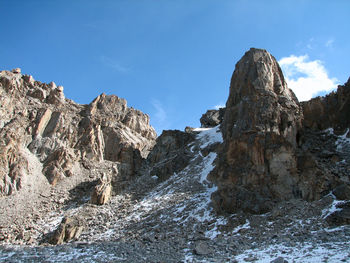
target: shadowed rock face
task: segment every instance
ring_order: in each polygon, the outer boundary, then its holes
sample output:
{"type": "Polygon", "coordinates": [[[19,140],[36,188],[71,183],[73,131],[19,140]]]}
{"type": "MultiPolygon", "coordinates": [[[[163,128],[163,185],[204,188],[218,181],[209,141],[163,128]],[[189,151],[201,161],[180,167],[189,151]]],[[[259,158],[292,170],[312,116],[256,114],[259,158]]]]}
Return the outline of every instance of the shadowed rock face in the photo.
{"type": "MultiPolygon", "coordinates": [[[[118,174],[126,181],[140,168],[142,158],[146,158],[157,137],[155,131],[149,124],[149,116],[137,110],[127,107],[126,100],[113,95],[109,96],[102,94],[88,105],[81,105],[64,98],[63,86],[58,86],[53,82],[48,84],[35,81],[32,76],[22,75],[19,70],[12,71],[0,71],[0,174],[0,194],[7,195],[19,190],[27,182],[35,182],[35,176],[41,176],[35,171],[31,171],[28,167],[29,157],[38,159],[43,166],[38,168],[53,186],[63,179],[77,174],[84,175],[84,167],[90,171],[106,162],[117,162],[122,171],[118,174]]],[[[111,171],[106,172],[111,173],[117,174],[111,171]]]]}
{"type": "Polygon", "coordinates": [[[283,200],[291,198],[297,195],[297,170],[296,153],[298,132],[301,128],[302,118],[302,113],[297,99],[293,92],[288,88],[280,68],[274,57],[265,50],[257,49],[250,49],[237,64],[231,80],[230,92],[222,125],[224,144],[219,154],[216,167],[210,177],[218,186],[218,191],[212,196],[216,209],[231,212],[241,209],[256,213],[261,213],[269,210],[273,200],[283,200]]]}
{"type": "Polygon", "coordinates": [[[222,123],[224,114],[225,112],[225,108],[221,108],[217,110],[206,110],[208,111],[204,114],[202,116],[200,119],[201,127],[204,128],[214,127],[222,123]]]}
{"type": "Polygon", "coordinates": [[[148,156],[146,166],[151,171],[149,171],[151,175],[156,175],[160,180],[164,180],[168,178],[172,175],[178,172],[187,166],[191,158],[192,153],[188,146],[195,139],[195,135],[192,133],[183,132],[178,130],[164,130],[162,134],[156,139],[156,144],[148,156]]]}

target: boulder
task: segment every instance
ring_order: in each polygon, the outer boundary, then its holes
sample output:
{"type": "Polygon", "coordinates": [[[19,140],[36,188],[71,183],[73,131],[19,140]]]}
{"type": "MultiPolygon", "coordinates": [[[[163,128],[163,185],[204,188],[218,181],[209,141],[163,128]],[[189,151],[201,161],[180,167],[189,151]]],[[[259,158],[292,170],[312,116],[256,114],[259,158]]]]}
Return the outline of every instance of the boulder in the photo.
{"type": "Polygon", "coordinates": [[[334,197],[335,195],[338,200],[350,200],[350,186],[346,184],[342,184],[338,186],[333,190],[334,197]]]}
{"type": "Polygon", "coordinates": [[[350,203],[349,201],[347,202],[338,204],[336,207],[336,211],[335,211],[328,216],[327,215],[326,221],[330,224],[328,225],[334,226],[349,225],[350,223],[350,203]]]}
{"type": "Polygon", "coordinates": [[[53,234],[50,240],[50,244],[57,245],[62,244],[69,241],[78,239],[83,231],[85,227],[86,223],[83,218],[80,217],[76,215],[77,216],[65,217],[62,219],[61,223],[53,234]]]}
{"type": "Polygon", "coordinates": [[[272,263],[287,263],[289,262],[282,257],[277,257],[277,258],[269,262],[272,263]]]}
{"type": "Polygon", "coordinates": [[[90,200],[92,204],[101,205],[102,205],[106,204],[109,200],[111,196],[112,192],[112,189],[111,180],[109,179],[105,176],[104,176],[100,178],[98,185],[96,185],[92,193],[91,198],[90,200]]]}
{"type": "Polygon", "coordinates": [[[205,114],[204,113],[200,119],[201,127],[203,128],[207,128],[214,127],[218,125],[223,121],[223,117],[225,112],[225,108],[221,108],[218,110],[208,110],[205,114]]]}
{"type": "Polygon", "coordinates": [[[210,254],[211,252],[211,251],[207,243],[203,241],[198,241],[200,242],[196,242],[194,251],[195,253],[196,254],[201,256],[210,254]]]}
{"type": "Polygon", "coordinates": [[[11,71],[16,74],[20,74],[21,73],[21,69],[20,68],[16,68],[11,71]]]}

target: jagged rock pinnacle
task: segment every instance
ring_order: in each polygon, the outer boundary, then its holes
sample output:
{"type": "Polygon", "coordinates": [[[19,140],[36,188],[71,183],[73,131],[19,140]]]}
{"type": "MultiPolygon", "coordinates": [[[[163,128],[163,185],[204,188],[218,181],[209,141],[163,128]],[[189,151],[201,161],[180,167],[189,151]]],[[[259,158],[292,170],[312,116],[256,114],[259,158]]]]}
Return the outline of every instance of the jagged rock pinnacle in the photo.
{"type": "Polygon", "coordinates": [[[269,201],[276,199],[281,200],[293,197],[297,181],[295,152],[297,145],[298,131],[301,127],[302,115],[298,101],[294,94],[287,86],[280,68],[275,58],[265,50],[251,48],[236,65],[231,81],[229,98],[226,104],[226,110],[222,127],[224,142],[223,150],[219,154],[219,161],[212,178],[220,188],[214,196],[214,200],[219,209],[232,212],[238,209],[242,209],[258,213],[269,210],[269,201]]]}

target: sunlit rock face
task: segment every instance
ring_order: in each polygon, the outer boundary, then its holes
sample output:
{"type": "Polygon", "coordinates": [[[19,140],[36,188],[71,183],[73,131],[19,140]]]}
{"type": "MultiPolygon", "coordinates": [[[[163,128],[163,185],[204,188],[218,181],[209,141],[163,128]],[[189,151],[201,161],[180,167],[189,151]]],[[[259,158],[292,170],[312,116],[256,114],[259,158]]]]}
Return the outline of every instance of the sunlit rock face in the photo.
{"type": "Polygon", "coordinates": [[[106,162],[114,162],[119,172],[110,168],[106,173],[111,177],[119,175],[125,181],[136,173],[141,163],[155,143],[156,133],[149,123],[149,116],[135,109],[128,107],[126,101],[116,96],[101,94],[91,103],[87,105],[81,105],[65,98],[62,86],[58,86],[53,82],[48,84],[35,81],[33,77],[28,75],[22,75],[20,69],[11,71],[0,71],[0,78],[0,183],[0,194],[5,195],[12,194],[28,184],[44,187],[38,178],[46,178],[51,185],[55,185],[63,179],[77,175],[88,177],[94,167],[103,167],[106,162]],[[29,169],[29,164],[33,162],[33,158],[40,162],[38,169],[29,169]]]}
{"type": "Polygon", "coordinates": [[[214,203],[218,210],[232,212],[241,209],[256,213],[260,213],[270,210],[273,200],[282,200],[289,199],[300,194],[297,185],[298,181],[296,151],[298,140],[298,133],[301,128],[302,120],[302,112],[298,100],[292,91],[288,88],[280,68],[275,58],[265,50],[251,48],[237,64],[231,80],[229,97],[226,104],[226,109],[222,126],[224,142],[217,161],[217,167],[210,177],[218,186],[218,190],[213,196],[214,203]]]}
{"type": "Polygon", "coordinates": [[[303,109],[304,119],[304,126],[316,130],[323,130],[329,128],[333,128],[336,133],[343,134],[347,128],[350,128],[350,120],[349,116],[350,112],[350,79],[343,85],[339,85],[336,92],[333,92],[324,97],[317,97],[307,101],[301,103],[303,109]]]}

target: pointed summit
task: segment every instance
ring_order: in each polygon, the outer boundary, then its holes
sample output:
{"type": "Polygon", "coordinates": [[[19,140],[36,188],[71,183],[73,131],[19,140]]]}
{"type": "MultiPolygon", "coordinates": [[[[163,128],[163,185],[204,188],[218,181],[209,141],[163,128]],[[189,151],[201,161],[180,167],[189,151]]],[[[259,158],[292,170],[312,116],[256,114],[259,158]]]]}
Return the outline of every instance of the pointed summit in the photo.
{"type": "Polygon", "coordinates": [[[218,186],[218,191],[214,194],[213,199],[219,209],[231,212],[241,209],[256,213],[260,213],[269,210],[271,201],[293,198],[297,182],[295,150],[297,146],[297,136],[302,120],[302,113],[297,99],[292,91],[287,86],[280,68],[275,58],[265,50],[251,48],[237,64],[231,80],[229,97],[226,106],[226,110],[222,127],[224,142],[223,149],[219,154],[218,165],[212,174],[212,178],[218,186]]]}

